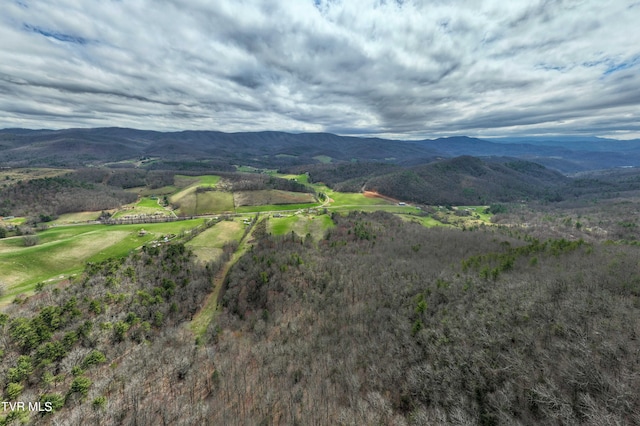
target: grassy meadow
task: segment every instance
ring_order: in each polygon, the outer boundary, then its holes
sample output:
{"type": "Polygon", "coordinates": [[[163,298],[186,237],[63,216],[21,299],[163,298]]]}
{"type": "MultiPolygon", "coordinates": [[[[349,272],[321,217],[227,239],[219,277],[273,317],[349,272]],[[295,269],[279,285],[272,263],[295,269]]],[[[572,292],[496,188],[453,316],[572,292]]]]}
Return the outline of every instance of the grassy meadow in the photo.
{"type": "Polygon", "coordinates": [[[234,202],[237,207],[246,206],[278,205],[297,204],[312,204],[316,202],[313,194],[298,192],[294,192],[272,189],[266,190],[244,191],[237,191],[233,193],[234,202]]]}
{"type": "Polygon", "coordinates": [[[97,262],[113,257],[121,257],[149,242],[167,234],[178,234],[182,231],[190,229],[203,223],[203,219],[162,223],[125,225],[94,225],[60,226],[50,228],[37,234],[39,242],[36,246],[24,247],[22,237],[13,237],[0,240],[0,263],[1,279],[7,287],[4,297],[6,299],[20,293],[32,291],[36,283],[57,281],[69,275],[81,272],[86,262],[97,262]],[[142,236],[138,235],[141,228],[148,232],[142,236]]]}
{"type": "Polygon", "coordinates": [[[232,194],[228,192],[215,190],[220,180],[219,176],[210,175],[196,176],[187,176],[177,175],[175,178],[175,185],[183,188],[169,197],[171,204],[178,206],[178,214],[182,216],[229,213],[234,212],[234,198],[232,194]]]}
{"type": "Polygon", "coordinates": [[[227,243],[233,241],[239,241],[244,232],[245,226],[237,219],[232,221],[222,221],[201,233],[187,243],[186,246],[191,248],[200,261],[206,262],[214,260],[220,256],[222,252],[222,247],[227,243]]]}
{"type": "Polygon", "coordinates": [[[326,230],[334,226],[333,222],[328,215],[308,215],[300,214],[279,218],[270,218],[268,224],[268,232],[274,235],[284,235],[293,232],[303,237],[310,233],[315,240],[322,239],[326,230]]]}

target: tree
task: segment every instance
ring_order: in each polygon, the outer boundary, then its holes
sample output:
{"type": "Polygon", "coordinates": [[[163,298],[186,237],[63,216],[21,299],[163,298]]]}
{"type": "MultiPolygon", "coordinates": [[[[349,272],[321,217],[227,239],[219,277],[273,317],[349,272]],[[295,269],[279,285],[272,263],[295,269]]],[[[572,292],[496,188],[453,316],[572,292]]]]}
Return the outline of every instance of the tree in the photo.
{"type": "Polygon", "coordinates": [[[77,376],[73,381],[69,389],[69,393],[78,393],[84,397],[88,394],[88,390],[92,383],[88,377],[84,376],[77,376]]]}
{"type": "Polygon", "coordinates": [[[23,244],[25,247],[29,247],[37,245],[39,241],[39,238],[35,235],[26,235],[22,237],[23,244]]]}

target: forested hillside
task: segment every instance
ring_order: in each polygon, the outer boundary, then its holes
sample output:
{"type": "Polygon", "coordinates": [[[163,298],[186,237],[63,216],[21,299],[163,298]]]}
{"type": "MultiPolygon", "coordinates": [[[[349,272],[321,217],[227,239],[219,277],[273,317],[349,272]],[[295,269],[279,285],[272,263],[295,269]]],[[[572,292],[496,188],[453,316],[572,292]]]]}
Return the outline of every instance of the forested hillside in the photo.
{"type": "Polygon", "coordinates": [[[423,227],[381,212],[370,214],[333,215],[335,225],[321,241],[295,236],[271,237],[263,220],[255,226],[252,245],[231,270],[220,298],[223,308],[203,338],[198,340],[184,327],[202,301],[220,264],[196,265],[181,245],[136,254],[126,260],[92,265],[84,275],[62,289],[47,288],[3,316],[3,391],[6,399],[56,401],[57,412],[31,418],[45,424],[101,423],[176,424],[393,424],[632,424],[640,422],[639,372],[636,343],[640,332],[640,280],[637,269],[640,247],[551,238],[543,233],[534,238],[512,228],[478,228],[472,231],[423,227]]]}
{"type": "MultiPolygon", "coordinates": [[[[76,173],[71,173],[63,176],[30,180],[17,183],[0,189],[0,216],[14,215],[19,216],[38,215],[53,216],[69,212],[74,212],[87,210],[96,211],[118,207],[123,204],[136,201],[137,195],[123,191],[122,186],[116,187],[92,182],[87,180],[76,173]]],[[[123,181],[116,184],[124,185],[123,181]]]]}
{"type": "MultiPolygon", "coordinates": [[[[335,190],[353,192],[358,192],[363,189],[375,191],[392,198],[428,205],[470,205],[523,200],[535,200],[558,201],[570,180],[557,172],[535,163],[511,158],[496,158],[488,160],[467,156],[462,156],[450,159],[442,159],[411,167],[402,167],[381,163],[361,162],[324,165],[313,165],[306,168],[312,182],[323,182],[335,190]]],[[[299,167],[292,170],[299,171],[304,169],[299,167]]]]}
{"type": "Polygon", "coordinates": [[[222,399],[214,399],[222,424],[240,414],[255,423],[267,418],[285,423],[352,424],[573,424],[638,423],[640,416],[637,347],[640,282],[636,269],[637,249],[585,244],[579,241],[520,239],[495,231],[465,232],[422,228],[382,214],[336,217],[337,227],[318,247],[297,239],[263,240],[233,270],[223,299],[228,311],[221,325],[234,331],[219,336],[222,399]]]}
{"type": "MultiPolygon", "coordinates": [[[[0,316],[0,325],[3,337],[0,346],[2,389],[5,401],[35,401],[51,403],[54,412],[35,414],[30,421],[44,424],[120,424],[138,421],[144,424],[159,424],[165,412],[156,412],[165,402],[162,398],[173,394],[183,406],[189,405],[204,392],[199,380],[209,381],[214,364],[200,363],[198,374],[192,370],[193,358],[206,357],[206,353],[194,350],[193,341],[182,327],[194,315],[211,288],[211,278],[219,270],[219,263],[197,264],[183,245],[172,245],[164,249],[151,247],[126,259],[114,260],[88,265],[84,274],[73,283],[62,287],[45,288],[27,301],[21,300],[0,316]],[[144,417],[147,405],[153,405],[152,416],[144,417]]],[[[28,412],[12,411],[6,416],[0,416],[0,424],[12,424],[12,420],[29,420],[28,412]]],[[[168,404],[172,409],[171,418],[175,420],[181,412],[168,404]]]]}

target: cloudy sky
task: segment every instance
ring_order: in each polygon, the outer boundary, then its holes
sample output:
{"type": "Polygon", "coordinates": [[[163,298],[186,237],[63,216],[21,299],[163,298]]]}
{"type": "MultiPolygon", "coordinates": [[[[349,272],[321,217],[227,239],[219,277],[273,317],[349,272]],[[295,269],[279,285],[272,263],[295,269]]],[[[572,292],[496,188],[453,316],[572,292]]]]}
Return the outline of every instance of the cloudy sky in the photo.
{"type": "Polygon", "coordinates": [[[588,134],[621,138],[640,137],[640,1],[576,1],[306,0],[3,0],[0,22],[0,127],[53,128],[118,126],[160,130],[206,129],[232,132],[266,130],[313,131],[410,139],[453,135],[488,136],[535,134],[588,134]]]}

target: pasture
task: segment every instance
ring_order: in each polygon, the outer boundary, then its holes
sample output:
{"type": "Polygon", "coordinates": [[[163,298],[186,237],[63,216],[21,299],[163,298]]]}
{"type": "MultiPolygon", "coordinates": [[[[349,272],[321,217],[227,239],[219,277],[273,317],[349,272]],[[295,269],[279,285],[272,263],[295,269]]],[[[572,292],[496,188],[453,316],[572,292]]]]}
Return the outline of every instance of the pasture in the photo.
{"type": "Polygon", "coordinates": [[[189,176],[177,175],[175,178],[175,185],[184,188],[173,194],[169,199],[172,204],[178,207],[178,214],[184,216],[211,214],[230,213],[234,211],[234,199],[232,194],[227,192],[215,190],[220,180],[219,176],[210,175],[196,176],[189,176]]]}
{"type": "Polygon", "coordinates": [[[238,213],[279,212],[287,212],[301,210],[318,207],[318,204],[312,204],[306,203],[304,204],[289,204],[269,205],[249,206],[237,207],[235,211],[238,213]]]}
{"type": "Polygon", "coordinates": [[[284,191],[280,190],[271,189],[269,190],[242,191],[236,191],[233,195],[236,207],[247,206],[279,205],[294,204],[312,204],[316,202],[313,194],[308,193],[284,191]]]}
{"type": "Polygon", "coordinates": [[[210,228],[204,231],[185,244],[187,247],[191,248],[200,261],[207,262],[216,259],[222,252],[222,247],[227,243],[233,241],[239,241],[244,233],[245,226],[237,220],[231,221],[222,221],[210,228]]]}
{"type": "Polygon", "coordinates": [[[51,222],[52,225],[71,224],[75,223],[79,223],[93,221],[97,220],[100,215],[100,212],[92,211],[87,211],[83,212],[79,212],[62,214],[55,220],[51,222]]]}
{"type": "Polygon", "coordinates": [[[323,238],[326,230],[334,226],[333,222],[328,215],[308,215],[301,214],[278,218],[269,218],[267,231],[274,235],[284,235],[294,231],[298,236],[305,237],[308,233],[316,240],[323,238]]]}
{"type": "Polygon", "coordinates": [[[116,212],[113,216],[114,219],[123,218],[129,216],[143,216],[161,215],[166,216],[171,214],[170,210],[167,209],[159,204],[159,200],[149,197],[143,197],[137,202],[124,206],[116,212]]]}
{"type": "Polygon", "coordinates": [[[40,243],[30,247],[24,247],[21,237],[13,237],[0,240],[0,278],[7,286],[4,298],[9,298],[17,294],[32,291],[37,282],[53,282],[82,271],[86,262],[97,262],[113,257],[121,257],[149,242],[167,234],[177,234],[204,223],[203,218],[194,220],[138,225],[94,225],[60,226],[50,228],[37,234],[40,243]],[[146,235],[138,235],[141,229],[146,231],[146,235]]]}

